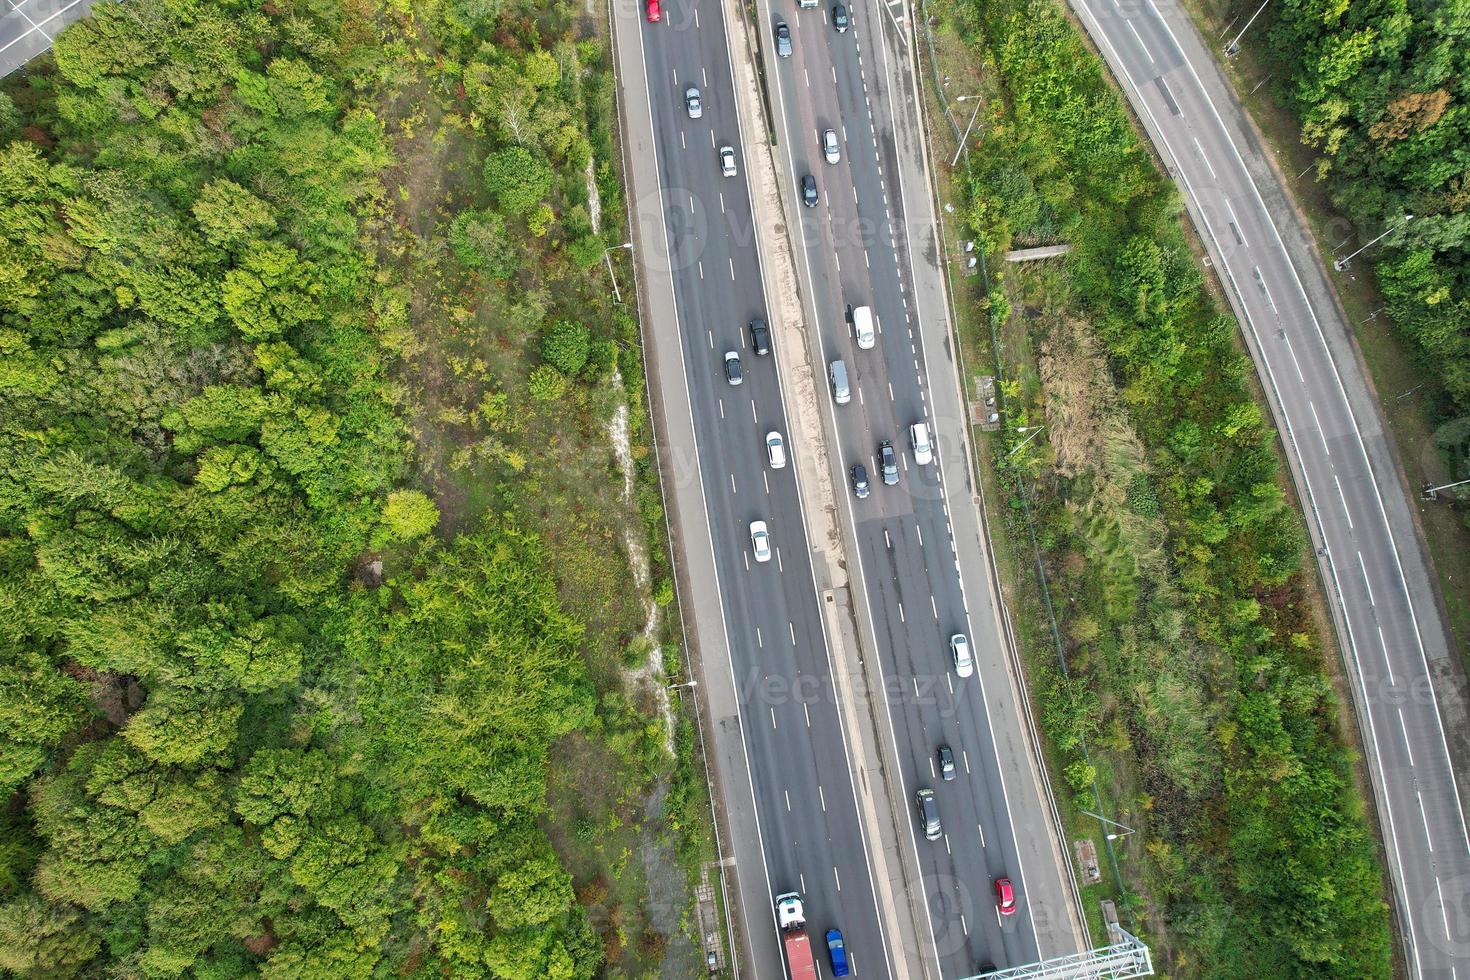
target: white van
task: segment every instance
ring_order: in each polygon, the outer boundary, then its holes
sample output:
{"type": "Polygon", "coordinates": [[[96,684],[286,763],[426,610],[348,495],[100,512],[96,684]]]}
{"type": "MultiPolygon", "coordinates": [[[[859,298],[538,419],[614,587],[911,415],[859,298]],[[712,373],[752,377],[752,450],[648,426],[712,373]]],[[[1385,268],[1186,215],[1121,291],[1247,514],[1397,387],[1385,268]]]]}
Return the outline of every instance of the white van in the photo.
{"type": "Polygon", "coordinates": [[[860,349],[867,350],[874,348],[876,341],[876,337],[872,312],[869,306],[859,306],[851,310],[851,318],[856,338],[857,344],[860,349]]]}
{"type": "Polygon", "coordinates": [[[835,402],[839,405],[844,405],[850,403],[851,395],[847,374],[844,362],[840,359],[832,361],[829,365],[829,377],[835,402]]]}

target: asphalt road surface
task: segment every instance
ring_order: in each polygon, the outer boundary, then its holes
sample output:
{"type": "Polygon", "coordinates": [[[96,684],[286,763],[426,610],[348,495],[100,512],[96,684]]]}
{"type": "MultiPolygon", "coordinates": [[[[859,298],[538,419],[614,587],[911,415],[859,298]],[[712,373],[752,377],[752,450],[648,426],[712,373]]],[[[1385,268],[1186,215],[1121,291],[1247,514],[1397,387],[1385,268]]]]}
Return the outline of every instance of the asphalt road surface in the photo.
{"type": "Polygon", "coordinates": [[[764,444],[768,432],[788,433],[774,357],[755,354],[747,323],[767,315],[725,32],[720,5],[676,0],[665,4],[661,24],[644,24],[641,37],[678,322],[727,640],[739,695],[742,727],[756,803],[768,886],[762,897],[744,879],[746,923],[753,948],[752,976],[779,976],[780,955],[770,897],[789,890],[802,893],[814,946],[829,927],[841,928],[858,976],[890,976],[889,941],[880,924],[842,723],[837,710],[828,651],[793,465],[773,470],[764,444]],[[764,564],[755,560],[748,530],[752,521],[767,522],[773,555],[764,564]],[[732,386],[725,376],[724,355],[733,351],[739,355],[743,382],[732,386]],[[734,147],[738,176],[722,177],[719,147],[734,147]],[[702,118],[691,119],[683,96],[690,85],[701,92],[702,118]],[[750,912],[764,903],[765,918],[750,912]]]}
{"type": "Polygon", "coordinates": [[[1277,417],[1298,484],[1303,489],[1309,523],[1342,640],[1378,801],[1409,968],[1422,977],[1457,977],[1459,967],[1470,969],[1470,843],[1452,766],[1446,722],[1463,717],[1450,648],[1396,461],[1328,283],[1274,173],[1207,49],[1177,6],[1161,9],[1151,0],[1072,0],[1084,24],[1101,46],[1181,188],[1240,317],[1277,417]]]}
{"type": "MultiPolygon", "coordinates": [[[[878,2],[848,6],[851,29],[837,32],[830,0],[807,10],[781,0],[768,7],[771,35],[761,42],[791,183],[788,211],[796,221],[809,307],[824,363],[843,360],[853,389],[849,405],[831,405],[838,442],[831,450],[845,472],[858,462],[866,468],[872,493],[861,501],[845,486],[844,515],[854,527],[872,632],[889,692],[889,714],[907,795],[928,787],[936,794],[945,835],[938,841],[925,840],[915,818],[909,822],[943,975],[968,976],[982,963],[1013,967],[1070,950],[1054,943],[1042,953],[1029,881],[1044,881],[1056,896],[1062,892],[1056,863],[1046,858],[1023,869],[1017,832],[1044,836],[1045,813],[1025,767],[1014,760],[1020,739],[995,725],[991,705],[1011,698],[1002,659],[983,661],[973,677],[956,675],[949,640],[955,634],[998,648],[998,625],[987,603],[971,614],[971,600],[986,597],[987,582],[965,579],[959,559],[946,479],[965,486],[956,508],[970,508],[963,412],[952,384],[935,397],[924,338],[940,346],[936,370],[952,372],[944,323],[925,322],[913,285],[915,269],[906,231],[924,219],[905,214],[904,180],[922,200],[928,188],[921,162],[903,160],[895,139],[893,114],[914,108],[893,94],[884,34],[895,30],[888,8],[878,2]],[[858,348],[849,308],[869,306],[877,322],[877,343],[871,351],[858,348]],[[919,465],[908,432],[917,421],[929,425],[942,450],[931,463],[919,465]],[[899,483],[888,487],[881,481],[878,443],[890,440],[899,457],[899,483]],[[1008,877],[1015,888],[1018,910],[1002,916],[996,906],[995,881],[1008,877]],[[956,779],[945,782],[937,770],[936,751],[949,745],[956,762],[956,779]],[[819,200],[803,207],[800,182],[807,173],[816,178],[819,200]],[[779,56],[773,33],[784,22],[793,41],[790,57],[779,56]],[[829,128],[837,135],[841,160],[826,161],[821,140],[829,128]]],[[[936,277],[935,254],[919,257],[936,277]]]]}

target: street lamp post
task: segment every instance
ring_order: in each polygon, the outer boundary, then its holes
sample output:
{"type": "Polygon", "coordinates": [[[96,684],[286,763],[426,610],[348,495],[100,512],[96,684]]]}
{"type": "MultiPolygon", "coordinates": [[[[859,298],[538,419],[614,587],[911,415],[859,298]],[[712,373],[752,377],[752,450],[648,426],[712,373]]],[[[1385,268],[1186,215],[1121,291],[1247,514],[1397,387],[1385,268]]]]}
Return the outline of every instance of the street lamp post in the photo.
{"type": "Polygon", "coordinates": [[[1406,213],[1401,224],[1392,226],[1347,256],[1334,260],[1333,266],[1336,271],[1341,272],[1347,268],[1353,258],[1404,225],[1413,220],[1414,215],[1406,213]]]}
{"type": "Polygon", "coordinates": [[[622,303],[620,292],[610,259],[610,251],[617,249],[627,249],[631,250],[634,247],[632,241],[615,246],[605,248],[603,257],[610,277],[614,292],[616,301],[620,304],[622,303]]]}
{"type": "Polygon", "coordinates": [[[1022,426],[1017,429],[1018,433],[1026,431],[1029,427],[1032,430],[1022,442],[1010,450],[1003,458],[1007,458],[1017,452],[1042,431],[1047,427],[1044,424],[1039,426],[1030,427],[1022,426]]]}
{"type": "Polygon", "coordinates": [[[1268,4],[1270,0],[1263,0],[1260,6],[1252,15],[1245,25],[1232,41],[1228,43],[1225,49],[1226,56],[1232,56],[1238,52],[1239,48],[1239,42],[1254,21],[1265,8],[1268,4]]]}
{"type": "Polygon", "coordinates": [[[1114,841],[1135,833],[1135,830],[1115,821],[1090,811],[1082,810],[1080,812],[1099,820],[1105,824],[1117,827],[1123,831],[1123,833],[1116,833],[1108,832],[1105,837],[1109,841],[1114,841]]]}
{"type": "Polygon", "coordinates": [[[951,162],[951,169],[955,166],[961,154],[964,153],[968,164],[968,156],[966,140],[980,109],[983,104],[978,96],[961,96],[954,99],[957,103],[972,99],[977,101],[977,106],[968,123],[960,139],[959,146],[955,155],[951,162]]]}
{"type": "Polygon", "coordinates": [[[697,687],[697,680],[691,680],[689,681],[666,686],[666,689],[670,691],[677,690],[683,688],[692,688],[697,687]]]}

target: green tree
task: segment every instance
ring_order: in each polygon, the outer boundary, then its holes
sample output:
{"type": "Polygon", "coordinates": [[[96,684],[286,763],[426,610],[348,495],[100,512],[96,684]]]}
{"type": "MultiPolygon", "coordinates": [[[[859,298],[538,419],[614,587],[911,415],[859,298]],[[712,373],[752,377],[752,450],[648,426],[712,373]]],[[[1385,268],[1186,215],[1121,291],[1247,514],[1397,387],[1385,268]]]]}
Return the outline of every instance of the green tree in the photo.
{"type": "Polygon", "coordinates": [[[439,522],[440,514],[434,502],[422,491],[406,489],[391,491],[383,507],[380,526],[374,540],[380,545],[392,542],[405,542],[415,540],[432,532],[439,522]]]}
{"type": "Polygon", "coordinates": [[[515,146],[494,152],[487,158],[484,168],[485,187],[495,199],[502,213],[512,216],[523,216],[528,214],[550,194],[553,184],[554,174],[549,165],[524,147],[515,146]]]}
{"type": "Polygon", "coordinates": [[[200,190],[192,211],[206,240],[221,248],[232,250],[247,242],[266,237],[276,229],[276,221],[269,205],[240,185],[226,178],[218,178],[205,184],[200,190]]]}

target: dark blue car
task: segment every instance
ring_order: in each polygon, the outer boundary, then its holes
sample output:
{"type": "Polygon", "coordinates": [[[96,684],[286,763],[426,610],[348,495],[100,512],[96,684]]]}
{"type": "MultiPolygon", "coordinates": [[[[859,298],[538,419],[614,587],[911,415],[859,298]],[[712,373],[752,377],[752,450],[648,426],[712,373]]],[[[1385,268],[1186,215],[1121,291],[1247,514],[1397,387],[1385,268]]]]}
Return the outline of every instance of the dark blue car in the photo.
{"type": "Polygon", "coordinates": [[[826,940],[834,978],[848,976],[849,972],[848,961],[843,938],[840,930],[834,928],[826,932],[826,940]]]}

